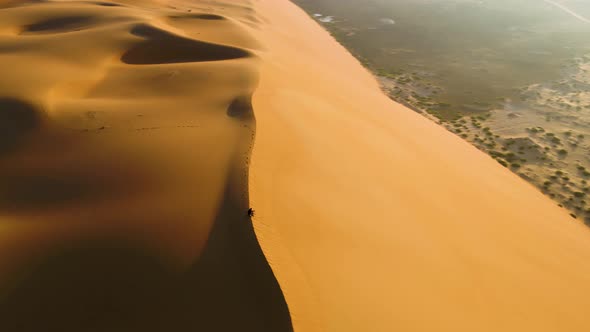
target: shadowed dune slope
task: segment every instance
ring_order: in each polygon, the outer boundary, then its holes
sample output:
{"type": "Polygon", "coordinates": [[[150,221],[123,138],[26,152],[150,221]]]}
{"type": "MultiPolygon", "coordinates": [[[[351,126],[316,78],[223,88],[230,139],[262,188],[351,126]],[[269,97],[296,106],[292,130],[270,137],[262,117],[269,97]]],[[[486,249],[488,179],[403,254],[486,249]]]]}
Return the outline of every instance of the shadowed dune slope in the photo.
{"type": "Polygon", "coordinates": [[[253,100],[257,123],[257,137],[252,156],[250,191],[252,203],[257,212],[254,225],[262,247],[280,283],[291,313],[295,331],[373,332],[408,331],[506,331],[590,331],[590,231],[530,185],[461,139],[384,96],[374,78],[349,54],[303,12],[287,0],[260,0],[255,3],[256,11],[269,21],[255,33],[269,51],[261,53],[261,81],[253,100]]]}
{"type": "Polygon", "coordinates": [[[292,331],[290,317],[281,290],[259,246],[248,213],[248,161],[256,130],[251,99],[258,82],[259,60],[242,42],[253,39],[241,19],[252,14],[246,1],[241,8],[226,7],[223,2],[199,1],[1,1],[0,6],[0,185],[0,331],[17,332],[119,331],[123,332],[214,331],[292,331]],[[218,31],[201,38],[199,24],[205,24],[203,31],[218,31]],[[190,24],[172,18],[190,15],[190,24]]]}
{"type": "Polygon", "coordinates": [[[247,57],[250,55],[247,51],[237,48],[213,44],[176,36],[161,30],[156,29],[147,25],[141,25],[133,28],[130,32],[134,35],[146,38],[146,41],[132,48],[124,53],[121,59],[124,63],[131,64],[153,64],[176,63],[208,61],[217,61],[235,59],[247,57]]]}

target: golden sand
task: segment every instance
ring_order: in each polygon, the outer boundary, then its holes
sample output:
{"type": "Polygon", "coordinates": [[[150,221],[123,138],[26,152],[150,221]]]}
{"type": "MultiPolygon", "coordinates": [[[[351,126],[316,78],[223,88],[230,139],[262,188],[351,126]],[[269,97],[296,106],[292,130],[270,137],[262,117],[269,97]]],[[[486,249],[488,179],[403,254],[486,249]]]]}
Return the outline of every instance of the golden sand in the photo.
{"type": "Polygon", "coordinates": [[[373,77],[348,53],[302,11],[286,0],[260,0],[255,7],[268,21],[257,34],[269,51],[262,53],[261,83],[254,96],[257,136],[252,158],[250,188],[252,204],[258,212],[254,222],[259,240],[281,286],[290,310],[295,331],[590,331],[590,231],[531,186],[489,157],[456,136],[383,95],[373,77]]]}
{"type": "Polygon", "coordinates": [[[274,332],[351,331],[590,331],[590,231],[531,186],[464,141],[384,96],[374,78],[306,14],[287,0],[150,0],[84,1],[0,0],[0,332],[59,331],[269,331],[274,332]],[[252,222],[247,213],[249,207],[256,209],[252,222]]]}

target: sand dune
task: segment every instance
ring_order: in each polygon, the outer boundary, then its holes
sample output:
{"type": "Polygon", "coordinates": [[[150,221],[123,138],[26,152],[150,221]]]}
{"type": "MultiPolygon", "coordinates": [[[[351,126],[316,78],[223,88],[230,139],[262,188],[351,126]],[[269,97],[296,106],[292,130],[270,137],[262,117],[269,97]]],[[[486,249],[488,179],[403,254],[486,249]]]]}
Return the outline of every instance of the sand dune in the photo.
{"type": "Polygon", "coordinates": [[[231,9],[222,2],[206,2],[207,9],[191,6],[191,2],[170,2],[176,9],[157,1],[94,2],[90,1],[1,1],[0,6],[0,218],[0,331],[15,331],[291,331],[290,318],[281,291],[257,243],[247,211],[248,207],[248,160],[255,133],[251,96],[257,84],[259,62],[242,18],[243,8],[231,9]]]}
{"type": "Polygon", "coordinates": [[[409,110],[388,100],[380,91],[376,82],[349,54],[303,12],[285,0],[259,0],[255,8],[270,22],[259,30],[268,52],[262,53],[261,82],[253,98],[257,124],[257,136],[252,158],[250,188],[252,204],[257,211],[254,223],[258,238],[284,292],[296,331],[586,331],[590,325],[586,309],[590,304],[590,234],[587,228],[521,179],[464,141],[409,110]]]}
{"type": "Polygon", "coordinates": [[[459,138],[383,96],[374,78],[320,27],[287,0],[231,0],[0,1],[0,237],[0,331],[356,331],[588,331],[590,324],[586,311],[590,303],[590,231],[528,184],[459,138]],[[251,205],[257,212],[252,221],[246,212],[251,205]]]}

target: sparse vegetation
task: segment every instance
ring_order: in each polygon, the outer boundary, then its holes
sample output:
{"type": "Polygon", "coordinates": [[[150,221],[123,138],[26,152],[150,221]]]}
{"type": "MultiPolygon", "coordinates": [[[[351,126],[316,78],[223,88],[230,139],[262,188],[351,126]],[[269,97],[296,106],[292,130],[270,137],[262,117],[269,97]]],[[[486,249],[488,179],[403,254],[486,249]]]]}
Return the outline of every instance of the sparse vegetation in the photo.
{"type": "MultiPolygon", "coordinates": [[[[526,67],[510,66],[510,75],[486,75],[489,69],[485,64],[493,64],[494,53],[476,54],[481,63],[468,68],[455,65],[462,62],[460,56],[444,63],[412,49],[414,40],[406,40],[404,35],[397,36],[376,49],[375,57],[369,52],[359,59],[386,80],[391,98],[406,105],[427,116],[490,155],[496,161],[534,184],[560,203],[571,202],[565,207],[571,211],[586,205],[581,194],[590,195],[586,180],[590,178],[590,159],[581,158],[590,148],[585,141],[586,129],[580,119],[590,108],[590,103],[581,99],[580,95],[587,90],[587,86],[572,76],[581,64],[590,63],[590,55],[574,61],[569,57],[560,62],[557,53],[552,63],[559,63],[559,77],[548,78],[531,85],[523,72],[526,67]],[[468,86],[464,80],[465,73],[477,69],[477,74],[469,77],[480,77],[485,79],[470,79],[468,86]],[[412,55],[399,48],[393,41],[402,38],[412,55]],[[489,89],[484,94],[477,83],[483,81],[489,89]],[[505,85],[493,80],[512,77],[505,85]],[[521,78],[522,82],[517,86],[508,87],[521,78]],[[494,112],[493,108],[506,111],[494,112]],[[460,75],[454,75],[460,67],[460,75]],[[456,84],[459,77],[462,84],[456,84]],[[538,113],[528,111],[534,108],[538,113]],[[504,91],[498,93],[498,87],[504,91]]],[[[345,43],[355,43],[354,39],[346,36],[353,30],[345,31],[342,27],[355,21],[343,21],[325,26],[329,29],[340,33],[335,36],[345,43]]],[[[544,57],[531,58],[529,53],[522,52],[528,63],[544,57]]],[[[386,2],[388,6],[402,6],[386,2]]],[[[372,29],[364,37],[370,38],[372,29]]],[[[314,1],[308,1],[309,6],[313,7],[314,1]]],[[[475,52],[485,49],[474,47],[475,52]]],[[[522,47],[522,43],[511,47],[522,47]]],[[[543,65],[552,66],[550,62],[543,65]]]]}

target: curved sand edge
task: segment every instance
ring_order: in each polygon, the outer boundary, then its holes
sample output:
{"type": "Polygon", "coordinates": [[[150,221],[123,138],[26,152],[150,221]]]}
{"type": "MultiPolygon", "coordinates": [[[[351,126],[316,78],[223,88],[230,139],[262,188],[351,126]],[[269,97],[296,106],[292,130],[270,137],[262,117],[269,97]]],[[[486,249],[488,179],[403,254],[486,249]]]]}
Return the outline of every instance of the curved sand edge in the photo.
{"type": "Polygon", "coordinates": [[[256,34],[269,50],[260,54],[262,65],[260,86],[253,97],[258,130],[250,170],[250,196],[257,213],[254,224],[258,238],[286,297],[296,331],[588,331],[590,323],[586,310],[590,302],[590,232],[537,190],[481,152],[454,135],[384,96],[372,76],[316,23],[301,10],[286,0],[259,0],[254,8],[269,21],[256,34]]]}

